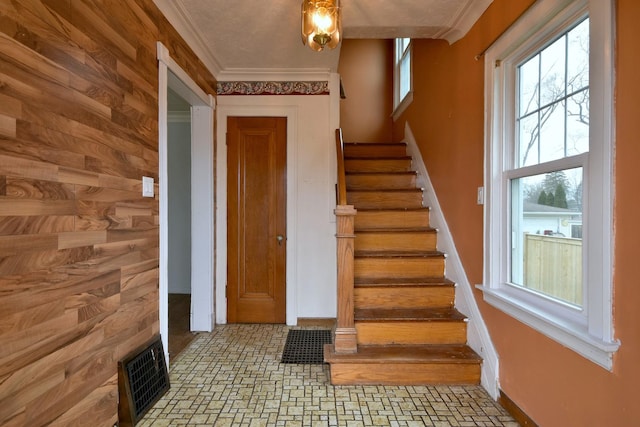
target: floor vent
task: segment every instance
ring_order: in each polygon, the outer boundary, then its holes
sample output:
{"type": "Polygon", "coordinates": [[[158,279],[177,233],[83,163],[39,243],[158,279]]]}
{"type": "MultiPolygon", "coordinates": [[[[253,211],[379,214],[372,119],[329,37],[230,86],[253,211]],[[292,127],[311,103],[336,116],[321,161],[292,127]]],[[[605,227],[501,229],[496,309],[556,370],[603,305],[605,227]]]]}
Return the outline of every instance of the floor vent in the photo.
{"type": "Polygon", "coordinates": [[[324,357],[323,348],[324,344],[332,344],[331,330],[289,330],[282,356],[281,363],[304,364],[320,364],[324,363],[324,357]]]}
{"type": "Polygon", "coordinates": [[[120,400],[119,404],[119,427],[134,426],[144,415],[170,387],[168,373],[161,338],[158,336],[140,350],[132,353],[118,363],[120,400]]]}

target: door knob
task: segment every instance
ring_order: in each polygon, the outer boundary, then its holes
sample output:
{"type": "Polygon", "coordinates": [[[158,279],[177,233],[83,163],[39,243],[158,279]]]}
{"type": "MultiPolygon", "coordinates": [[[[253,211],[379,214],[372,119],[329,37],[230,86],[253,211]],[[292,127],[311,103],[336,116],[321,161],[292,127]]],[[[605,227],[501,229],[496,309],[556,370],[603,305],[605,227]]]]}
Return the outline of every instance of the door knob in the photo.
{"type": "Polygon", "coordinates": [[[282,235],[277,235],[276,238],[278,240],[278,244],[281,245],[284,238],[282,235]]]}

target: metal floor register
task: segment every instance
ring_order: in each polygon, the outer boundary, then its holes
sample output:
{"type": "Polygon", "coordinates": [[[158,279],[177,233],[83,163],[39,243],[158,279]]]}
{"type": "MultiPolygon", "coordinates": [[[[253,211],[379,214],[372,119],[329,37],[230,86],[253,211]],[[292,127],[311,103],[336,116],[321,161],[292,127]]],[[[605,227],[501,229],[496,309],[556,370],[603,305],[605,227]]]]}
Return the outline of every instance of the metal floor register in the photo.
{"type": "Polygon", "coordinates": [[[332,343],[331,330],[290,330],[288,333],[281,361],[282,363],[299,364],[320,364],[324,363],[323,350],[323,345],[332,343]]]}

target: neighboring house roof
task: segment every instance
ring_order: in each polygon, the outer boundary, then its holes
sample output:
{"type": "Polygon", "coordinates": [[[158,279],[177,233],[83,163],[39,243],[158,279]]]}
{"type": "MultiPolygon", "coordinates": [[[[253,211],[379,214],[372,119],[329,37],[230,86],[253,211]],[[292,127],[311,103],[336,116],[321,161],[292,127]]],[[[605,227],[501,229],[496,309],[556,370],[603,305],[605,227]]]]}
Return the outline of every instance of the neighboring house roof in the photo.
{"type": "Polygon", "coordinates": [[[563,215],[582,215],[582,212],[574,210],[545,205],[540,204],[527,201],[523,201],[523,211],[526,213],[551,213],[563,215]]]}

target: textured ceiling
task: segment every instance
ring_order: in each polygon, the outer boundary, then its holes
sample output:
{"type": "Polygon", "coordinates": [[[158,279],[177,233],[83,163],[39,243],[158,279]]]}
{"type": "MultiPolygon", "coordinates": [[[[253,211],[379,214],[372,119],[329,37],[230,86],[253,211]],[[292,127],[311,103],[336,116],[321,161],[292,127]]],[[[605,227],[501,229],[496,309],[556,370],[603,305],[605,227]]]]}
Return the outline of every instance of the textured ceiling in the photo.
{"type": "MultiPolygon", "coordinates": [[[[193,46],[194,40],[208,60],[204,62],[213,67],[217,77],[226,73],[275,70],[306,71],[336,71],[339,58],[339,48],[329,51],[315,52],[302,45],[300,34],[300,0],[154,0],[170,21],[193,46]]],[[[441,38],[453,43],[464,35],[490,4],[493,0],[341,0],[344,38],[393,38],[400,37],[423,38],[441,38]]]]}

